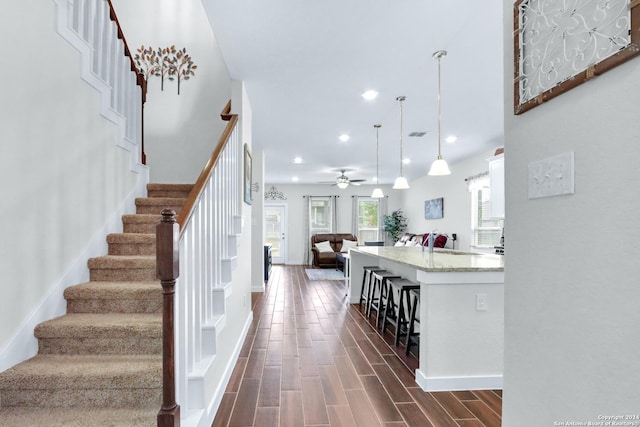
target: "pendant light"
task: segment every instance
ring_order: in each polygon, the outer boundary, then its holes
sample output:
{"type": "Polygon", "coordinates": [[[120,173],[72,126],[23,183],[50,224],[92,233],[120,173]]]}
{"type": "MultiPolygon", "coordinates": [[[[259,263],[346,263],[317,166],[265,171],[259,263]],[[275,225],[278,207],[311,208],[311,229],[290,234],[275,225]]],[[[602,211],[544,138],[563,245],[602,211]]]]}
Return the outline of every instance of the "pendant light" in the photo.
{"type": "Polygon", "coordinates": [[[447,55],[447,51],[441,50],[433,53],[433,58],[438,61],[438,137],[438,155],[436,159],[432,164],[428,174],[432,176],[442,176],[452,174],[446,162],[441,155],[441,73],[440,68],[441,59],[447,55]]]}
{"type": "Polygon", "coordinates": [[[384,196],[382,191],[379,185],[379,174],[378,176],[379,170],[379,128],[382,126],[379,124],[375,124],[374,127],[376,130],[376,183],[376,187],[373,191],[371,197],[374,198],[383,198],[384,196]]]}
{"type": "Polygon", "coordinates": [[[409,187],[407,180],[403,175],[403,103],[407,98],[404,96],[399,96],[395,99],[400,103],[400,176],[396,179],[392,188],[395,189],[408,189],[409,187]]]}

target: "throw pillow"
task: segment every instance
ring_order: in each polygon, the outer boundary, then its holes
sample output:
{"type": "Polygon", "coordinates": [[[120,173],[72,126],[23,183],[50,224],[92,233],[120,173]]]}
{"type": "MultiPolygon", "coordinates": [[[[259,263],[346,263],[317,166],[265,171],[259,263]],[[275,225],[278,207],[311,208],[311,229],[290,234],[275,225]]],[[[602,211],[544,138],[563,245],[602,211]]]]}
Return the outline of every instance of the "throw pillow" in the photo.
{"type": "Polygon", "coordinates": [[[417,242],[413,240],[410,240],[406,242],[405,246],[410,247],[419,245],[418,244],[417,242]]]}
{"type": "MultiPolygon", "coordinates": [[[[448,239],[446,235],[442,234],[436,237],[433,246],[437,248],[444,248],[448,239]]],[[[422,245],[426,247],[427,245],[428,247],[428,238],[430,233],[425,233],[424,236],[422,245]]]]}
{"type": "Polygon", "coordinates": [[[317,248],[319,252],[334,252],[331,246],[329,241],[322,241],[324,242],[315,243],[315,247],[317,248]]]}
{"type": "Polygon", "coordinates": [[[405,246],[405,243],[402,241],[400,240],[398,241],[393,245],[397,247],[398,246],[405,246]]]}
{"type": "Polygon", "coordinates": [[[342,242],[341,252],[343,253],[347,253],[349,250],[349,248],[355,247],[357,246],[357,242],[356,241],[346,240],[343,239],[342,242]]]}

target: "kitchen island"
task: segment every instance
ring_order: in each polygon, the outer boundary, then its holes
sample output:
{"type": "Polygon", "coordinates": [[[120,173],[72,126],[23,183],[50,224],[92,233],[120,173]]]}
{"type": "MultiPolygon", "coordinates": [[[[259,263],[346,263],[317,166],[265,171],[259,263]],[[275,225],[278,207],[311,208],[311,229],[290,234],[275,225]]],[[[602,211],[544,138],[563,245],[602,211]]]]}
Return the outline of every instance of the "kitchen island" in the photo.
{"type": "Polygon", "coordinates": [[[417,383],[425,391],[502,389],[504,317],[504,257],[498,255],[434,249],[432,254],[420,247],[386,247],[360,246],[350,249],[350,285],[349,300],[353,305],[359,302],[364,266],[377,265],[420,285],[420,337],[419,366],[415,373],[417,383]]]}

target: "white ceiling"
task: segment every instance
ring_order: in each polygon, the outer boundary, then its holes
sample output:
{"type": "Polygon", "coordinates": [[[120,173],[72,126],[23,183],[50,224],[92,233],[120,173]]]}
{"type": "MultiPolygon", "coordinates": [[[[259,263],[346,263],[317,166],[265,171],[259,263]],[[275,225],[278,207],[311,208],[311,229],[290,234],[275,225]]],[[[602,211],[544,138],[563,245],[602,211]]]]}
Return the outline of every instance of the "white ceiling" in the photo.
{"type": "Polygon", "coordinates": [[[404,167],[404,176],[411,180],[425,175],[437,154],[437,62],[431,55],[439,49],[449,53],[442,61],[442,154],[454,170],[456,161],[503,145],[503,90],[502,1],[434,0],[232,0],[203,0],[232,78],[244,81],[253,111],[253,146],[264,148],[266,183],[290,183],[295,175],[301,184],[334,180],[345,167],[351,179],[366,179],[365,184],[374,184],[376,161],[374,124],[380,123],[380,182],[389,185],[400,173],[400,109],[396,96],[404,95],[403,155],[412,161],[404,167]],[[375,101],[365,101],[360,94],[369,89],[376,89],[380,95],[375,101]],[[423,138],[407,137],[412,131],[428,131],[423,138]],[[458,135],[457,143],[446,143],[443,139],[450,134],[458,135]],[[337,138],[342,132],[350,135],[350,141],[342,142],[337,138]],[[292,164],[295,156],[303,157],[304,165],[292,164]]]}

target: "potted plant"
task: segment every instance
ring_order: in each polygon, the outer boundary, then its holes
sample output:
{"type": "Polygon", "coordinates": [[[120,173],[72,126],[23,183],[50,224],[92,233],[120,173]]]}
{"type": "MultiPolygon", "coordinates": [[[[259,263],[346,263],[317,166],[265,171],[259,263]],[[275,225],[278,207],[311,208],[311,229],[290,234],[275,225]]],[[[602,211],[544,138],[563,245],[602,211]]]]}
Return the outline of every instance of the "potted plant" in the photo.
{"type": "Polygon", "coordinates": [[[397,209],[389,215],[384,215],[383,220],[383,228],[386,233],[392,238],[394,243],[398,241],[404,232],[407,226],[407,220],[403,213],[401,209],[397,209]]]}

